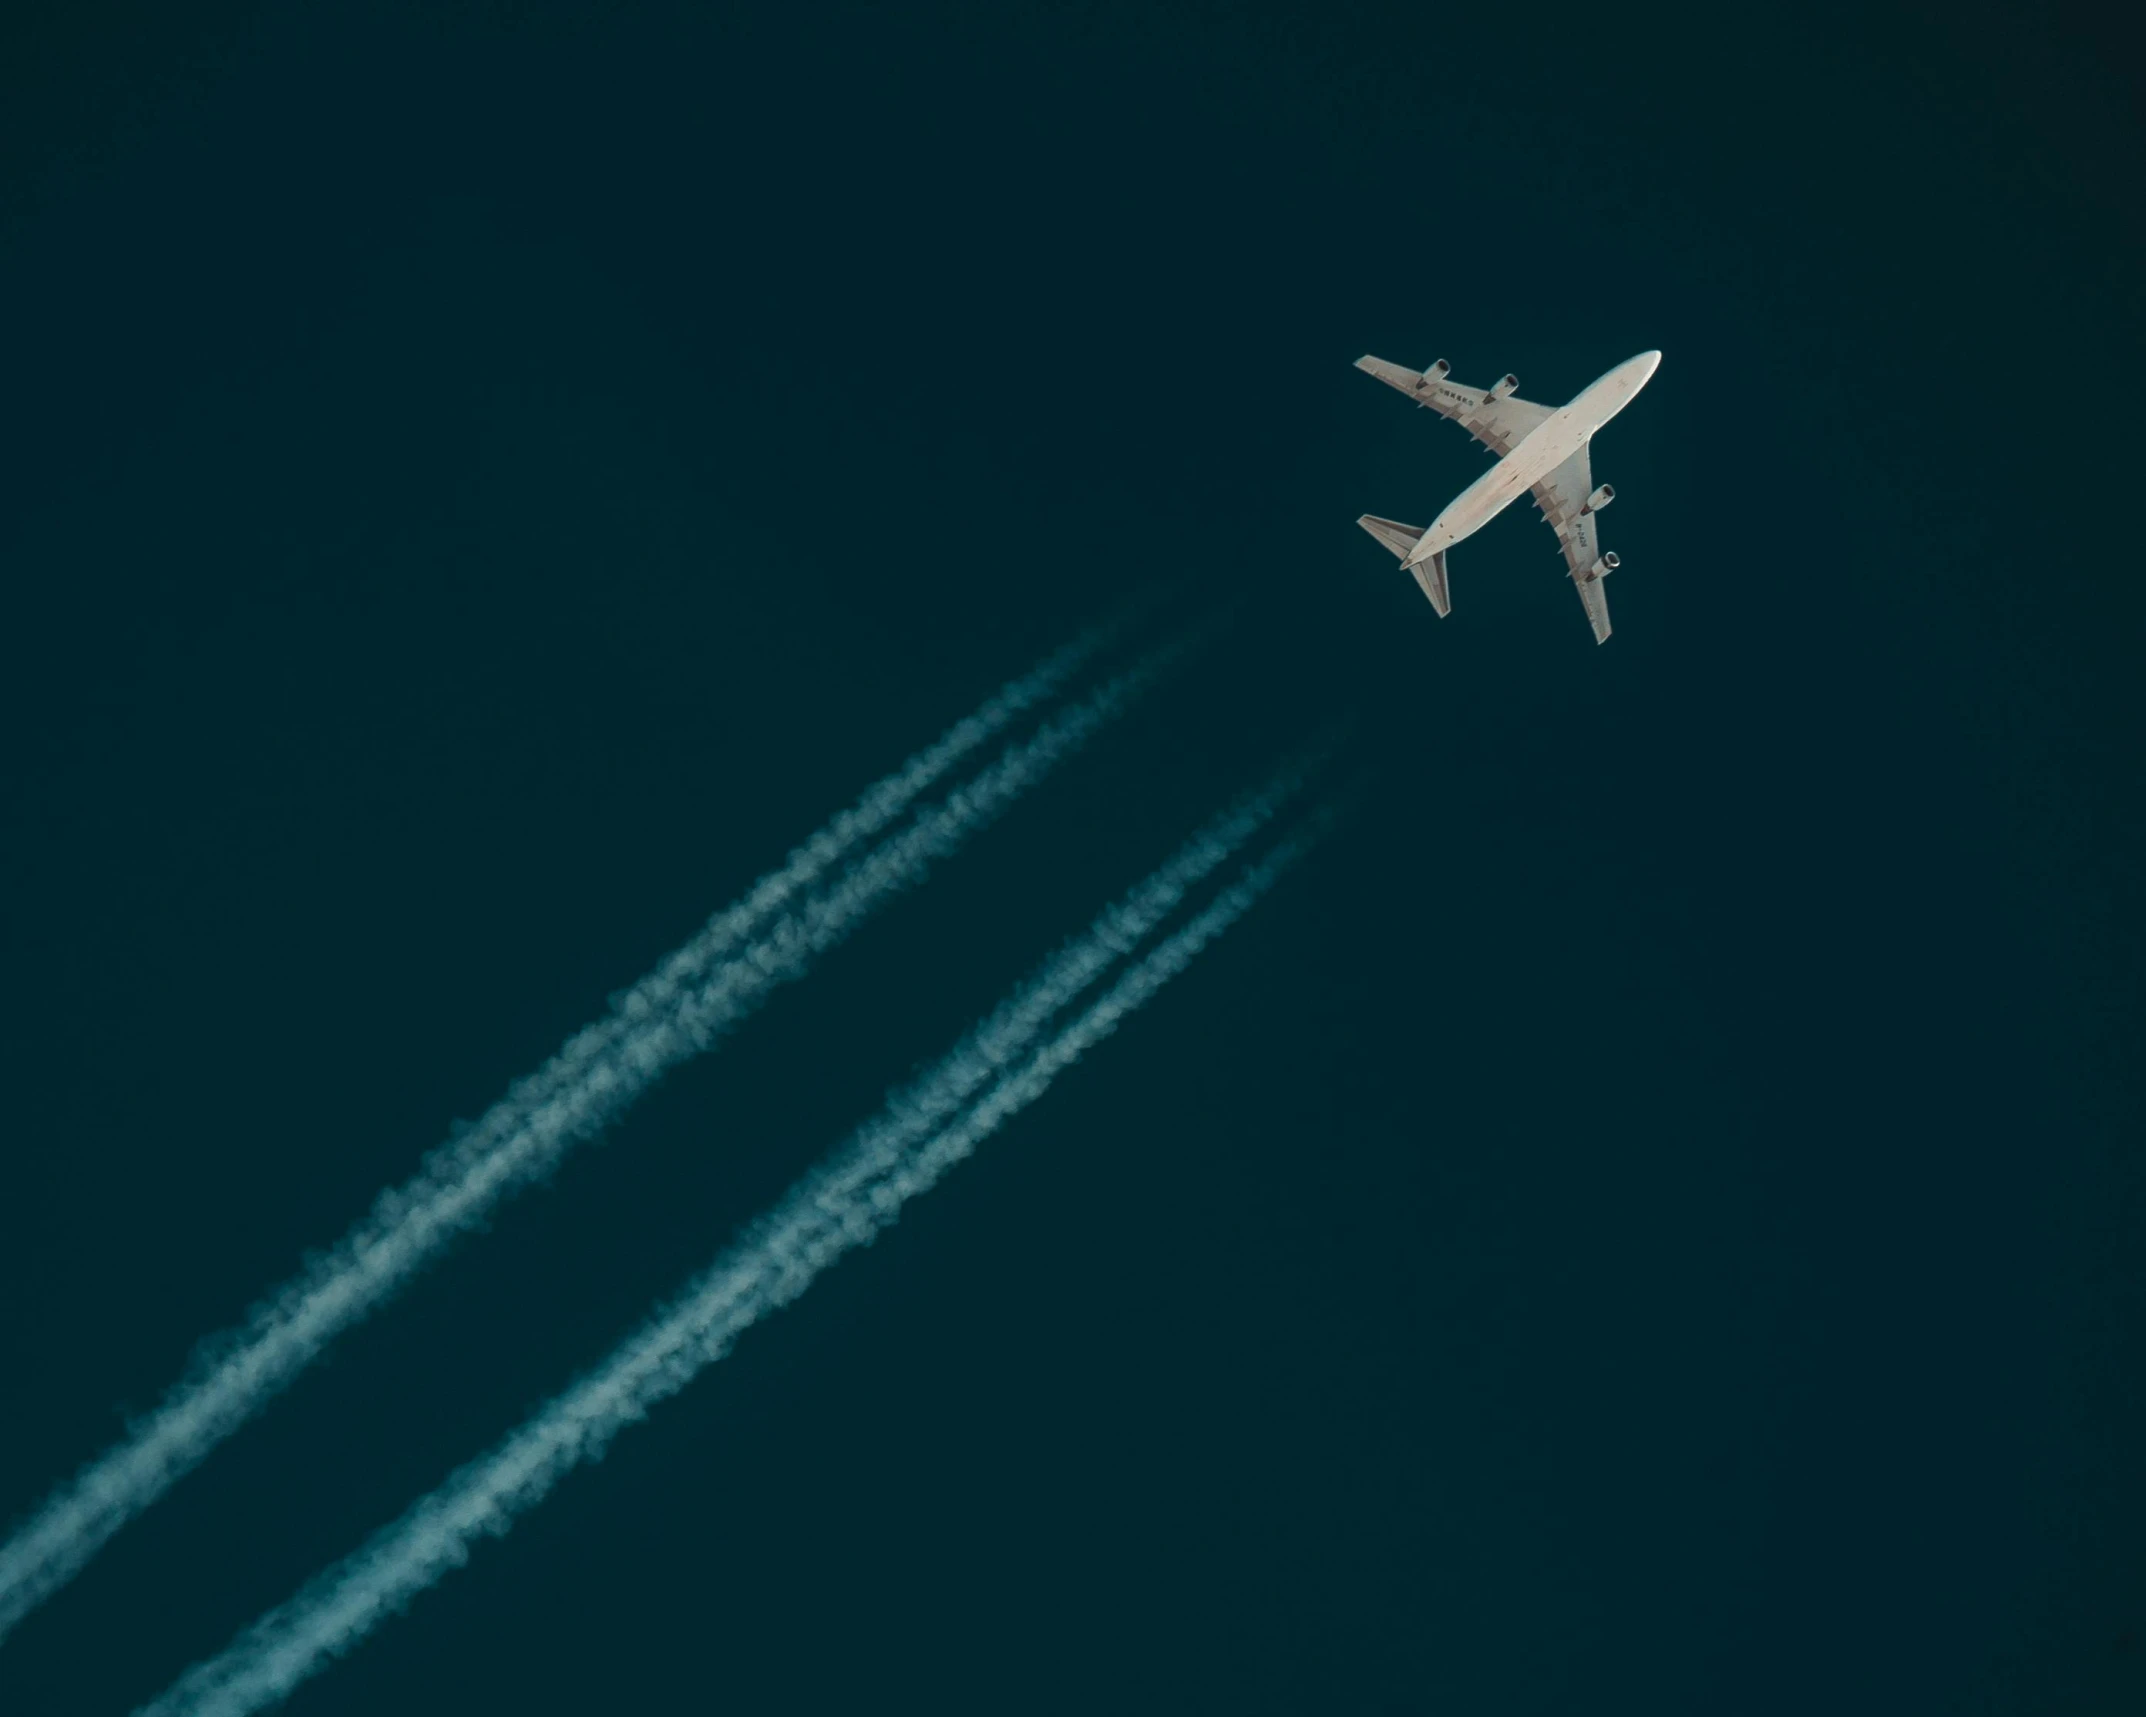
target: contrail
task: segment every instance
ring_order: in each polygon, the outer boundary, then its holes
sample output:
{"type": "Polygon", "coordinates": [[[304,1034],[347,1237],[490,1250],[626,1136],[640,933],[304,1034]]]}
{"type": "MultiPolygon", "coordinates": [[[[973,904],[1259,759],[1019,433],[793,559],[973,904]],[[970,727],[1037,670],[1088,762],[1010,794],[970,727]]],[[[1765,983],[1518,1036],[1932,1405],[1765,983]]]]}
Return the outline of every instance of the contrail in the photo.
{"type": "Polygon", "coordinates": [[[1096,628],[1015,681],[862,796],[615,1002],[610,1016],[578,1033],[537,1073],[519,1082],[476,1124],[431,1154],[413,1180],[381,1193],[370,1213],[332,1249],[254,1309],[241,1328],[203,1347],[190,1373],[124,1440],[86,1467],[0,1546],[0,1638],[83,1567],[113,1534],[152,1503],[302,1371],[332,1338],[380,1305],[454,1237],[484,1217],[507,1191],[548,1174],[570,1147],[601,1129],[671,1066],[710,1045],[778,984],[796,977],[891,895],[921,879],[931,864],[976,832],[1128,703],[1184,646],[1165,650],[1115,678],[1003,754],[973,780],[859,857],[852,856],[899,820],[924,793],[1026,711],[1051,695],[1109,640],[1109,626],[1096,628]],[[831,886],[815,891],[847,861],[850,867],[831,886]]]}
{"type": "Polygon", "coordinates": [[[477,1537],[502,1534],[577,1464],[600,1456],[616,1434],[682,1388],[759,1320],[801,1294],[823,1269],[894,1222],[903,1203],[931,1186],[1176,975],[1269,889],[1325,827],[1319,820],[1279,846],[1131,969],[1071,1023],[1036,1047],[1050,1020],[1270,818],[1295,784],[1286,778],[1219,821],[1054,958],[923,1080],[889,1106],[598,1369],[548,1404],[489,1454],[466,1466],[365,1546],[256,1622],[220,1655],[193,1668],[136,1717],[246,1717],[283,1697],[466,1558],[477,1537]],[[984,1096],[963,1114],[962,1105],[988,1084],[984,1096]]]}

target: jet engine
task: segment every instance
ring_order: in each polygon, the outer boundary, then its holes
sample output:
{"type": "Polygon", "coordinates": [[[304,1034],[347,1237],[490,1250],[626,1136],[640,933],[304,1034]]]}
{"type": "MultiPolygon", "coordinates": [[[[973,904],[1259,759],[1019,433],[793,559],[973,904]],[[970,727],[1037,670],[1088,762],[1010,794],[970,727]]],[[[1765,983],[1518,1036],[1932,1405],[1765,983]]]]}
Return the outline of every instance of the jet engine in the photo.
{"type": "Polygon", "coordinates": [[[1615,492],[1612,486],[1604,484],[1594,489],[1588,497],[1582,509],[1583,513],[1593,513],[1609,505],[1615,497],[1615,492]]]}
{"type": "Polygon", "coordinates": [[[1422,380],[1416,385],[1420,388],[1442,379],[1449,373],[1450,364],[1442,358],[1435,361],[1423,373],[1422,380]]]}
{"type": "Polygon", "coordinates": [[[1488,391],[1488,399],[1493,401],[1502,399],[1512,394],[1519,385],[1518,376],[1508,373],[1488,391]]]}
{"type": "Polygon", "coordinates": [[[1585,575],[1586,581],[1594,581],[1606,576],[1620,565],[1619,557],[1613,552],[1605,551],[1588,569],[1585,575]]]}

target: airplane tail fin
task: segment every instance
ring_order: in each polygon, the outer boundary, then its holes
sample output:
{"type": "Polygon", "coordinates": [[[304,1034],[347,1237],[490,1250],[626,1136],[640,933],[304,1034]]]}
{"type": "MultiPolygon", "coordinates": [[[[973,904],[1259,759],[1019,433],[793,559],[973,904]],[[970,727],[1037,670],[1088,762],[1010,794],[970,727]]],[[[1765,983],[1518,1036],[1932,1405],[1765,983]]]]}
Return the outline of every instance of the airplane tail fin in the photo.
{"type": "MultiPolygon", "coordinates": [[[[1411,564],[1409,569],[1438,614],[1443,617],[1451,612],[1445,553],[1439,550],[1426,561],[1411,564]]],[[[1423,529],[1366,514],[1356,522],[1405,562],[1424,534],[1423,529]]]]}

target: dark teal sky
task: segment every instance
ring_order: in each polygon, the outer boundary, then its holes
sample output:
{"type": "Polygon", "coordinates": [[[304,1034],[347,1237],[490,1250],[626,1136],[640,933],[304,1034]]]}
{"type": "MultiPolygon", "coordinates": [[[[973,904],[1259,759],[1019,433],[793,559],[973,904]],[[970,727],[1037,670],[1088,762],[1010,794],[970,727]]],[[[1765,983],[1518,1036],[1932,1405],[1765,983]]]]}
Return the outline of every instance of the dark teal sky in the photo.
{"type": "Polygon", "coordinates": [[[1373,787],[1342,837],[972,1165],[290,1706],[303,1713],[680,1708],[1361,1712],[2130,1712],[2146,1704],[2146,1174],[2140,1166],[2139,604],[2130,542],[2142,361],[2139,89],[2119,37],[2043,7],[1467,10],[1345,4],[842,8],[49,8],[0,36],[0,405],[7,1121],[0,1123],[0,1515],[11,1521],[157,1399],[189,1355],[856,790],[1086,619],[1158,585],[1240,622],[1133,722],[359,1332],[0,1647],[0,1711],[124,1713],[483,1448],[614,1341],[1040,956],[1288,746],[1347,711],[1373,787]],[[1353,517],[1427,519],[1482,467],[1467,440],[1348,367],[1364,350],[1555,401],[1648,346],[1662,371],[1596,448],[1617,635],[1596,650],[1546,531],[1521,509],[1460,548],[1442,623],[1353,517]]]}

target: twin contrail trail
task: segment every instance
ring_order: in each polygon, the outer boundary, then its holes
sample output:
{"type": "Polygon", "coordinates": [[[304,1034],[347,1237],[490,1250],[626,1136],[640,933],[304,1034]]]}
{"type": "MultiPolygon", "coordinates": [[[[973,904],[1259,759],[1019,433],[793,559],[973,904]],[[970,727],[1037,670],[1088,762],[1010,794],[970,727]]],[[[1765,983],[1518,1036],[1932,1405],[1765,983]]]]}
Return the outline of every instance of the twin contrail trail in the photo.
{"type": "Polygon", "coordinates": [[[511,1191],[548,1175],[574,1145],[596,1134],[667,1070],[712,1045],[778,985],[798,977],[870,914],[1002,812],[1146,688],[1185,647],[1166,648],[1104,683],[893,834],[886,834],[926,792],[1028,710],[1052,696],[1107,642],[1111,628],[1097,628],[1014,682],[874,787],[620,998],[606,1019],[579,1032],[539,1072],[516,1084],[477,1124],[431,1154],[414,1179],[382,1193],[367,1216],[336,1245],[252,1311],[245,1324],[205,1349],[194,1370],[122,1441],[65,1485],[0,1548],[0,1637],[80,1570],[106,1541],[289,1384],[338,1335],[374,1310],[511,1191]]]}
{"type": "Polygon", "coordinates": [[[895,1221],[904,1202],[929,1188],[1188,964],[1252,905],[1324,829],[1320,820],[1286,839],[1053,1036],[1048,1024],[1184,900],[1189,890],[1243,847],[1297,788],[1300,772],[1289,772],[1210,826],[1024,984],[922,1081],[899,1096],[595,1371],[548,1404],[490,1453],[465,1467],[365,1546],[255,1623],[222,1653],[189,1671],[137,1717],[246,1717],[279,1699],[466,1558],[477,1537],[502,1534],[571,1470],[725,1354],[744,1330],[802,1293],[821,1271],[895,1221]]]}

